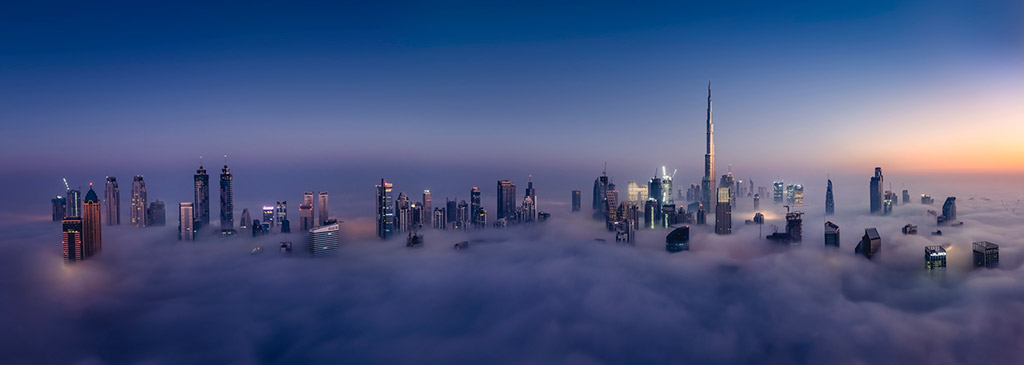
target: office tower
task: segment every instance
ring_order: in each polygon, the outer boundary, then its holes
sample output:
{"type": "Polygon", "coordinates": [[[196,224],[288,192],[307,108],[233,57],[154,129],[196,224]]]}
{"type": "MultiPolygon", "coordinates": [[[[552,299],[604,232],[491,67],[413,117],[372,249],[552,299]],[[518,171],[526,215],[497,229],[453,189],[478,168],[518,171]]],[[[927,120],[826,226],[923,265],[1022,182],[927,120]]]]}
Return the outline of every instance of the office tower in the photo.
{"type": "Polygon", "coordinates": [[[937,220],[937,224],[941,225],[949,223],[955,223],[957,218],[956,213],[956,205],[955,203],[956,197],[947,197],[947,198],[943,205],[942,210],[942,215],[938,216],[937,220]]]}
{"type": "Polygon", "coordinates": [[[220,176],[220,225],[222,231],[230,231],[234,229],[233,200],[233,177],[227,165],[225,163],[220,176]]]}
{"type": "Polygon", "coordinates": [[[644,203],[642,202],[646,202],[649,197],[649,187],[646,185],[641,185],[643,186],[638,186],[637,196],[637,200],[635,202],[639,205],[644,203]]]}
{"type": "Polygon", "coordinates": [[[577,212],[581,211],[581,191],[579,190],[572,190],[571,195],[571,206],[572,212],[577,212]]]}
{"type": "Polygon", "coordinates": [[[70,263],[84,260],[83,251],[83,227],[82,220],[78,217],[68,217],[62,220],[62,246],[64,263],[70,263]]]}
{"type": "Polygon", "coordinates": [[[57,222],[63,220],[67,211],[67,200],[59,195],[52,199],[51,198],[52,210],[52,221],[57,222]]]}
{"type": "Polygon", "coordinates": [[[608,217],[609,216],[615,217],[615,212],[614,212],[617,207],[619,202],[618,191],[614,183],[609,183],[606,192],[606,196],[604,200],[607,206],[605,207],[604,211],[608,213],[608,217]]]}
{"type": "Polygon", "coordinates": [[[65,217],[72,217],[81,218],[82,201],[81,198],[81,191],[77,189],[68,189],[66,193],[66,208],[65,217]]]}
{"type": "MultiPolygon", "coordinates": [[[[268,225],[272,228],[275,226],[274,221],[274,206],[263,206],[262,210],[263,216],[262,224],[268,225]]],[[[269,229],[268,231],[263,233],[269,233],[269,229]]]]}
{"type": "Polygon", "coordinates": [[[903,204],[910,204],[910,199],[911,201],[909,190],[905,189],[902,192],[902,198],[903,204]]]}
{"type": "Polygon", "coordinates": [[[835,224],[830,221],[825,223],[824,239],[825,237],[825,247],[840,247],[840,235],[839,226],[835,224]]]}
{"type": "Polygon", "coordinates": [[[87,258],[99,253],[102,249],[101,213],[100,202],[97,195],[93,189],[91,182],[89,190],[86,194],[83,204],[82,229],[82,242],[83,248],[82,250],[83,258],[87,258]]]}
{"type": "Polygon", "coordinates": [[[313,257],[320,257],[329,256],[335,253],[340,246],[340,224],[334,222],[333,224],[325,225],[321,227],[310,230],[308,238],[309,244],[309,251],[313,257]]]}
{"type": "Polygon", "coordinates": [[[895,194],[891,191],[886,190],[883,194],[883,205],[882,215],[891,215],[894,204],[894,200],[895,194]]]}
{"type": "Polygon", "coordinates": [[[146,223],[147,196],[145,182],[142,175],[136,175],[133,179],[132,187],[131,206],[131,224],[135,227],[144,227],[146,223]]]}
{"type": "Polygon", "coordinates": [[[249,227],[252,223],[252,219],[249,212],[247,208],[244,208],[241,215],[241,219],[239,224],[239,228],[242,229],[248,229],[249,227]]]}
{"type": "Polygon", "coordinates": [[[786,234],[788,235],[790,243],[798,243],[802,241],[802,219],[801,215],[804,213],[798,212],[790,212],[786,214],[786,234]]]}
{"type": "Polygon", "coordinates": [[[434,208],[433,217],[433,228],[442,230],[446,229],[447,225],[447,221],[446,208],[434,208]]]}
{"type": "Polygon", "coordinates": [[[756,210],[754,211],[759,210],[760,200],[760,195],[756,194],[754,194],[753,199],[753,209],[756,210]]]}
{"type": "Polygon", "coordinates": [[[192,202],[181,202],[179,205],[179,215],[178,238],[179,240],[188,241],[194,241],[195,220],[194,215],[194,207],[192,202]]]}
{"type": "Polygon", "coordinates": [[[716,189],[714,165],[713,121],[712,116],[711,82],[708,83],[707,120],[705,165],[704,176],[701,183],[702,198],[701,201],[703,207],[711,207],[715,200],[716,189]]]}
{"type": "Polygon", "coordinates": [[[697,211],[696,216],[696,220],[697,224],[704,225],[706,224],[706,210],[703,204],[701,204],[697,211]]]}
{"type": "Polygon", "coordinates": [[[302,232],[307,232],[316,226],[313,214],[313,204],[314,198],[312,192],[304,192],[303,201],[299,206],[300,224],[300,228],[302,232]]]}
{"type": "Polygon", "coordinates": [[[672,253],[684,251],[689,251],[689,226],[684,226],[675,229],[666,236],[666,250],[672,253]]]}
{"type": "Polygon", "coordinates": [[[262,228],[262,224],[259,220],[255,219],[251,222],[252,237],[256,237],[262,234],[263,233],[262,228]]]}
{"type": "Polygon", "coordinates": [[[906,224],[902,229],[902,233],[906,235],[914,235],[918,234],[918,226],[911,224],[906,224]]]}
{"type": "MultiPolygon", "coordinates": [[[[387,182],[382,178],[380,184],[376,186],[377,190],[377,234],[380,239],[385,240],[392,236],[394,227],[394,208],[392,200],[392,193],[393,185],[387,182]]],[[[429,191],[424,191],[424,199],[429,199],[429,191]]],[[[430,214],[423,210],[424,216],[430,214]]]]}
{"type": "Polygon", "coordinates": [[[639,198],[639,192],[640,188],[638,184],[634,181],[627,181],[627,200],[632,202],[636,202],[640,201],[639,198]]]}
{"type": "Polygon", "coordinates": [[[895,191],[886,191],[890,193],[891,203],[893,207],[900,205],[899,204],[899,196],[897,195],[895,191]]]}
{"type": "Polygon", "coordinates": [[[539,203],[538,202],[535,189],[533,186],[532,178],[532,174],[528,176],[528,184],[525,192],[525,196],[527,196],[531,198],[531,200],[535,206],[539,203]]]}
{"type": "Polygon", "coordinates": [[[157,200],[151,203],[147,209],[146,224],[148,226],[166,226],[165,209],[165,204],[162,200],[157,200]]]}
{"type": "Polygon", "coordinates": [[[482,226],[482,223],[476,221],[476,211],[482,207],[481,202],[481,193],[478,187],[474,186],[471,190],[470,197],[470,212],[472,224],[474,227],[478,227],[482,226]]]}
{"type": "Polygon", "coordinates": [[[106,211],[106,219],[107,225],[120,225],[120,211],[119,206],[120,198],[118,184],[116,178],[108,176],[106,179],[105,194],[104,207],[106,211]]]}
{"type": "Polygon", "coordinates": [[[645,228],[650,229],[656,228],[655,227],[658,215],[658,211],[660,210],[657,206],[657,201],[652,199],[648,199],[644,204],[644,217],[645,215],[644,224],[645,228]]]}
{"type": "Polygon", "coordinates": [[[774,181],[773,184],[773,199],[774,203],[779,204],[784,202],[784,195],[785,197],[784,190],[785,188],[784,181],[774,181]]]}
{"type": "Polygon", "coordinates": [[[516,214],[516,190],[513,182],[506,180],[501,180],[497,182],[497,219],[504,219],[508,220],[514,218],[516,214]]]}
{"type": "Polygon", "coordinates": [[[879,255],[881,250],[881,240],[876,228],[867,228],[864,235],[858,244],[855,249],[855,253],[863,255],[868,259],[872,259],[879,255]]]}
{"type": "Polygon", "coordinates": [[[934,203],[933,199],[930,195],[926,194],[922,194],[921,197],[921,204],[926,205],[930,205],[934,203]]]}
{"type": "Polygon", "coordinates": [[[522,220],[524,222],[535,222],[536,218],[537,211],[536,206],[531,197],[528,195],[524,197],[522,205],[524,216],[522,220]]]}
{"type": "Polygon", "coordinates": [[[662,168],[662,187],[661,192],[663,196],[661,200],[663,205],[668,204],[674,204],[673,185],[673,179],[671,175],[666,174],[666,170],[664,166],[662,168]]]}
{"type": "Polygon", "coordinates": [[[482,207],[477,209],[477,210],[474,214],[474,220],[476,220],[480,225],[477,229],[482,229],[486,227],[487,217],[487,211],[483,208],[482,207]]]}
{"type": "Polygon", "coordinates": [[[458,225],[458,228],[463,230],[467,229],[470,222],[470,206],[464,199],[458,203],[457,208],[456,221],[458,225]]]}
{"type": "Polygon", "coordinates": [[[410,203],[407,196],[404,192],[401,192],[395,202],[395,208],[394,231],[397,232],[402,232],[414,230],[412,223],[412,212],[410,203]]]}
{"type": "Polygon", "coordinates": [[[422,199],[422,203],[423,213],[427,213],[422,216],[423,221],[421,223],[427,227],[431,227],[432,223],[432,196],[429,190],[424,190],[422,199]]]}
{"type": "Polygon", "coordinates": [[[999,246],[994,243],[986,241],[973,242],[973,259],[975,267],[979,267],[994,268],[998,267],[999,259],[999,246]]]}
{"type": "MultiPolygon", "coordinates": [[[[595,180],[594,184],[592,205],[595,212],[606,213],[604,210],[607,204],[604,200],[606,196],[607,186],[609,182],[609,179],[606,173],[606,167],[599,178],[595,180]]],[[[596,217],[601,215],[595,213],[594,216],[596,217]]]]}
{"type": "Polygon", "coordinates": [[[804,187],[800,184],[794,184],[793,187],[793,205],[797,207],[803,206],[804,200],[804,187]]]}
{"type": "Polygon", "coordinates": [[[754,189],[755,191],[754,183],[752,179],[753,178],[748,178],[749,186],[749,190],[747,194],[747,197],[751,197],[755,194],[754,189]]]}
{"type": "Polygon", "coordinates": [[[715,233],[721,235],[731,234],[731,207],[729,202],[730,196],[730,189],[726,187],[718,188],[718,196],[716,210],[716,215],[715,233]]]}
{"type": "Polygon", "coordinates": [[[195,229],[201,229],[209,225],[210,221],[209,192],[209,177],[205,168],[201,165],[197,170],[194,176],[194,213],[196,214],[195,221],[196,219],[195,229]]]}
{"type": "Polygon", "coordinates": [[[290,233],[290,222],[286,217],[285,219],[279,220],[280,226],[280,232],[283,233],[290,233]]]}
{"type": "Polygon", "coordinates": [[[835,211],[834,203],[833,186],[831,179],[827,179],[827,184],[826,196],[825,205],[825,215],[828,216],[834,215],[835,211]]]}
{"type": "Polygon", "coordinates": [[[881,167],[876,167],[874,175],[870,180],[869,193],[870,191],[870,212],[873,214],[878,214],[882,213],[883,205],[883,178],[881,170],[881,167]]]}
{"type": "Polygon", "coordinates": [[[926,269],[931,270],[946,269],[946,251],[944,247],[940,246],[926,246],[924,256],[926,269]]]}
{"type": "Polygon", "coordinates": [[[664,186],[661,179],[656,175],[649,181],[648,185],[649,199],[650,199],[656,202],[655,209],[655,217],[656,221],[661,221],[662,212],[662,207],[665,203],[663,190],[664,186]]]}
{"type": "Polygon", "coordinates": [[[735,188],[736,182],[732,173],[728,171],[728,173],[722,176],[718,186],[724,188],[728,188],[730,206],[735,206],[735,197],[736,193],[735,188]]]}
{"type": "Polygon", "coordinates": [[[324,225],[329,220],[328,199],[328,192],[322,191],[318,193],[318,213],[319,225],[324,225]]]}
{"type": "Polygon", "coordinates": [[[791,184],[786,186],[786,203],[790,205],[795,205],[795,185],[791,184]]]}
{"type": "Polygon", "coordinates": [[[457,205],[457,200],[449,200],[446,196],[445,201],[446,217],[446,221],[450,224],[456,221],[458,212],[457,205]]]}
{"type": "Polygon", "coordinates": [[[274,215],[275,222],[278,227],[282,226],[287,218],[287,201],[277,201],[275,206],[274,215]]]}

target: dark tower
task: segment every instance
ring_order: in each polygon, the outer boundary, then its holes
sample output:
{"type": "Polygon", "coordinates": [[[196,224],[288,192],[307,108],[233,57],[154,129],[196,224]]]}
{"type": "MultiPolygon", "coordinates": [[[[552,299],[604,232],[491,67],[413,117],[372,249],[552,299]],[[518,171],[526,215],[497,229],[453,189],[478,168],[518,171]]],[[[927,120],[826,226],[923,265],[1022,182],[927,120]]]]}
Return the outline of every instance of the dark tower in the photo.
{"type": "Polygon", "coordinates": [[[225,163],[220,176],[220,225],[222,231],[232,231],[234,226],[233,209],[233,178],[227,165],[225,163]]]}
{"type": "Polygon", "coordinates": [[[209,196],[209,176],[201,163],[201,165],[194,176],[194,213],[196,222],[195,227],[196,230],[209,225],[210,219],[209,196]]]}
{"type": "Polygon", "coordinates": [[[713,129],[712,108],[711,85],[710,80],[708,86],[707,114],[706,127],[707,127],[706,136],[705,173],[702,182],[702,197],[701,202],[704,207],[711,207],[716,201],[716,197],[717,191],[716,186],[714,164],[714,150],[713,129]]]}
{"type": "Polygon", "coordinates": [[[878,214],[882,213],[883,205],[883,178],[881,170],[881,167],[876,167],[874,176],[870,179],[870,214],[878,214]]]}
{"type": "Polygon", "coordinates": [[[832,182],[829,178],[827,184],[826,198],[825,205],[825,215],[834,215],[834,205],[833,186],[832,182]]]}

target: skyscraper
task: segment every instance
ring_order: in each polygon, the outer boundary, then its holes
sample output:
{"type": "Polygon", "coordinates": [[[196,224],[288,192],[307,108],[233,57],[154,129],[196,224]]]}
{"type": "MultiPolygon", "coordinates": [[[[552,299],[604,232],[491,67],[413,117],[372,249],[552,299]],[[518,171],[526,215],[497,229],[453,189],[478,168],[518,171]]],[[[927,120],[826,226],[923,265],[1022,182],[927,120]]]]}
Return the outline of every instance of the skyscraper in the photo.
{"type": "Polygon", "coordinates": [[[773,200],[775,204],[779,204],[784,202],[784,195],[785,197],[784,190],[785,186],[784,181],[773,181],[773,200]]]}
{"type": "Polygon", "coordinates": [[[63,220],[67,211],[67,199],[58,195],[55,198],[51,199],[52,209],[52,221],[58,222],[63,220]]]}
{"type": "Polygon", "coordinates": [[[458,210],[457,205],[457,200],[453,199],[449,200],[446,196],[446,206],[445,204],[446,212],[446,222],[450,224],[457,221],[458,210]]]}
{"type": "Polygon", "coordinates": [[[825,215],[829,216],[834,215],[835,212],[833,190],[833,185],[831,179],[828,179],[827,183],[827,187],[825,205],[825,215]]]}
{"type": "Polygon", "coordinates": [[[220,225],[222,231],[230,231],[234,229],[233,202],[233,177],[227,165],[225,163],[220,176],[220,225]]]}
{"type": "Polygon", "coordinates": [[[466,229],[470,222],[470,216],[471,216],[469,204],[464,200],[463,200],[458,203],[457,208],[456,221],[458,224],[458,228],[464,230],[466,229]]]}
{"type": "Polygon", "coordinates": [[[482,216],[477,212],[482,209],[481,200],[481,192],[477,187],[473,187],[471,191],[470,212],[472,224],[476,228],[482,228],[485,226],[485,222],[478,220],[482,216]]]}
{"type": "Polygon", "coordinates": [[[68,217],[62,220],[62,246],[64,263],[70,263],[84,260],[83,253],[83,233],[82,220],[78,217],[68,217]]]}
{"type": "Polygon", "coordinates": [[[940,246],[926,246],[924,256],[926,269],[931,270],[938,270],[945,269],[947,261],[946,258],[946,251],[944,247],[940,246]]]}
{"type": "Polygon", "coordinates": [[[79,189],[68,189],[66,193],[66,208],[65,217],[72,217],[81,218],[81,211],[82,207],[81,192],[79,189]]]}
{"type": "Polygon", "coordinates": [[[340,226],[337,222],[332,224],[323,226],[309,231],[309,251],[313,257],[320,257],[332,255],[336,252],[340,245],[340,226]]]}
{"type": "Polygon", "coordinates": [[[957,217],[956,212],[956,202],[955,204],[956,197],[947,197],[943,205],[942,209],[942,213],[937,219],[937,224],[941,225],[956,222],[957,217]]]}
{"type": "Polygon", "coordinates": [[[986,241],[980,241],[972,243],[974,267],[979,267],[994,268],[998,267],[999,259],[999,246],[994,243],[986,241]]]}
{"type": "Polygon", "coordinates": [[[735,189],[736,182],[734,177],[732,173],[728,172],[727,174],[723,175],[718,182],[718,186],[729,190],[729,200],[730,206],[735,206],[736,187],[735,189]]]}
{"type": "Polygon", "coordinates": [[[903,204],[910,204],[910,195],[909,190],[905,189],[902,192],[902,198],[903,204]]]}
{"type": "Polygon", "coordinates": [[[146,186],[142,175],[136,175],[133,179],[132,187],[131,206],[131,224],[135,227],[142,227],[146,226],[147,200],[146,186]]]}
{"type": "Polygon", "coordinates": [[[627,181],[627,200],[633,202],[639,202],[639,194],[640,186],[634,181],[627,181]]]}
{"type": "Polygon", "coordinates": [[[515,185],[513,182],[506,180],[499,180],[497,183],[497,219],[513,219],[516,215],[516,190],[515,185]]]}
{"type": "Polygon", "coordinates": [[[895,204],[895,194],[891,191],[886,190],[883,194],[883,206],[882,215],[891,215],[892,211],[895,204]]]}
{"type": "Polygon", "coordinates": [[[731,234],[731,217],[730,194],[730,189],[722,186],[718,191],[716,211],[716,216],[715,233],[721,235],[731,234]]]}
{"type": "Polygon", "coordinates": [[[855,249],[855,253],[860,254],[869,259],[875,258],[880,254],[881,248],[881,240],[876,228],[865,228],[865,234],[855,249]]]}
{"type": "Polygon", "coordinates": [[[328,200],[328,192],[322,191],[318,193],[318,211],[319,225],[324,225],[329,221],[328,200]]]}
{"type": "Polygon", "coordinates": [[[572,190],[571,197],[572,195],[571,206],[572,212],[577,212],[581,211],[581,191],[579,190],[572,190]]]}
{"type": "Polygon", "coordinates": [[[194,210],[196,223],[194,228],[201,229],[209,225],[210,221],[209,182],[209,176],[201,163],[194,176],[194,210]]]}
{"type": "Polygon", "coordinates": [[[99,253],[102,249],[102,235],[101,214],[100,201],[90,182],[89,190],[86,195],[83,205],[82,230],[82,250],[83,258],[87,258],[99,253]]]}
{"type": "Polygon", "coordinates": [[[251,224],[252,224],[252,220],[249,212],[247,208],[244,208],[241,215],[241,220],[239,224],[239,228],[242,229],[248,229],[251,224]]]}
{"type": "Polygon", "coordinates": [[[150,203],[147,210],[146,225],[149,226],[165,226],[166,224],[165,204],[162,200],[157,200],[150,203]]]}
{"type": "Polygon", "coordinates": [[[532,175],[531,173],[528,177],[528,183],[525,195],[526,196],[530,197],[535,207],[538,203],[537,197],[536,195],[536,191],[533,185],[532,179],[532,175]]]}
{"type": "Polygon", "coordinates": [[[396,208],[395,209],[396,213],[395,217],[394,230],[397,232],[413,231],[412,222],[412,214],[411,205],[406,194],[402,191],[396,200],[395,204],[396,208]]]}
{"type": "MultiPolygon", "coordinates": [[[[377,190],[377,233],[379,238],[383,240],[390,238],[393,232],[394,216],[394,206],[392,200],[392,193],[393,185],[387,182],[382,178],[380,184],[376,186],[377,190]]],[[[429,199],[429,191],[425,191],[424,198],[429,199]]],[[[423,215],[430,215],[425,210],[423,215]]]]}
{"type": "Polygon", "coordinates": [[[195,218],[194,217],[194,207],[192,202],[181,202],[179,205],[179,215],[178,238],[179,240],[190,241],[194,241],[195,218]]]}
{"type": "Polygon", "coordinates": [[[881,171],[881,167],[876,167],[874,176],[870,180],[869,193],[870,191],[870,210],[871,214],[878,214],[882,213],[883,205],[883,176],[881,171]]]}
{"type": "Polygon", "coordinates": [[[281,231],[280,229],[284,224],[284,222],[288,219],[287,214],[287,201],[280,200],[276,202],[275,209],[275,217],[274,217],[276,225],[279,227],[279,231],[281,231]]]}
{"type": "Polygon", "coordinates": [[[305,233],[316,226],[313,215],[314,193],[312,192],[305,192],[303,198],[302,204],[299,205],[300,223],[300,229],[305,233]]]}
{"type": "MultiPolygon", "coordinates": [[[[662,222],[662,208],[665,204],[663,190],[664,186],[661,180],[656,173],[654,177],[652,177],[648,184],[649,198],[655,202],[655,222],[662,222]]],[[[660,226],[658,223],[656,226],[660,226]]]]}
{"type": "Polygon", "coordinates": [[[268,225],[269,228],[263,233],[269,233],[269,231],[275,227],[274,218],[274,206],[263,206],[262,210],[263,216],[263,220],[261,223],[264,225],[268,225]]]}
{"type": "Polygon", "coordinates": [[[119,206],[120,198],[118,184],[115,177],[108,176],[106,179],[105,194],[104,207],[106,211],[106,217],[107,225],[120,225],[120,211],[119,206]]]}
{"type": "Polygon", "coordinates": [[[596,216],[603,216],[596,213],[598,212],[605,213],[606,204],[605,200],[607,188],[609,181],[605,168],[599,178],[595,179],[593,191],[593,197],[592,206],[596,216]]]}
{"type": "Polygon", "coordinates": [[[715,200],[714,197],[717,192],[716,188],[714,164],[714,150],[713,129],[712,108],[711,85],[710,80],[708,85],[707,126],[705,165],[704,176],[702,180],[701,188],[703,196],[701,200],[702,204],[705,208],[710,207],[715,200]]]}
{"type": "Polygon", "coordinates": [[[430,190],[424,190],[423,194],[422,203],[423,213],[427,213],[422,216],[423,219],[422,224],[426,227],[431,227],[432,223],[432,196],[430,190]]]}
{"type": "Polygon", "coordinates": [[[830,221],[826,221],[825,226],[824,236],[825,240],[824,243],[826,247],[840,247],[840,234],[839,226],[835,224],[830,221]]]}

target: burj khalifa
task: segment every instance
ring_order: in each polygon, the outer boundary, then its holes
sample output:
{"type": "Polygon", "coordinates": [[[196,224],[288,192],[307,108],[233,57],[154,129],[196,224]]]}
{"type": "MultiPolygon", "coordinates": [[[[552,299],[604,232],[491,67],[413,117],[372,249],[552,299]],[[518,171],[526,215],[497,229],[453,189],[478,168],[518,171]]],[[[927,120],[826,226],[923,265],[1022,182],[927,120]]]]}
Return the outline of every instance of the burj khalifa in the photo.
{"type": "Polygon", "coordinates": [[[705,173],[702,181],[701,190],[702,194],[701,203],[707,212],[711,212],[715,205],[716,189],[716,185],[714,167],[714,149],[713,130],[712,109],[711,84],[709,80],[708,89],[707,124],[707,142],[705,158],[705,173]]]}

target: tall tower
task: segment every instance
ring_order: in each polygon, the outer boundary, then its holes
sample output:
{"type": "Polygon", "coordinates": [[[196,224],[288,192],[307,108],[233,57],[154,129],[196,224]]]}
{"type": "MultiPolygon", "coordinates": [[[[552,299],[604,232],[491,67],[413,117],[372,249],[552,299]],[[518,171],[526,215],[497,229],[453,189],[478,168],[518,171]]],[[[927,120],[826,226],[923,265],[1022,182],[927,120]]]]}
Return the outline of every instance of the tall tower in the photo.
{"type": "Polygon", "coordinates": [[[104,206],[106,210],[106,217],[107,225],[120,225],[120,211],[119,206],[120,198],[118,184],[116,178],[108,176],[106,179],[104,206]]]}
{"type": "Polygon", "coordinates": [[[227,165],[225,163],[220,176],[220,225],[222,231],[229,231],[233,230],[234,223],[233,212],[233,178],[227,165]]]}
{"type": "MultiPolygon", "coordinates": [[[[381,183],[377,186],[377,233],[379,238],[383,240],[390,238],[393,232],[394,216],[394,205],[392,202],[392,193],[393,185],[382,178],[381,183]]],[[[429,190],[425,194],[425,198],[429,198],[429,190]]]]}
{"type": "Polygon", "coordinates": [[[721,235],[726,235],[731,234],[732,229],[731,226],[731,216],[730,193],[730,189],[725,187],[718,188],[717,197],[716,216],[715,233],[721,235]]]}
{"type": "Polygon", "coordinates": [[[209,176],[202,163],[194,176],[194,203],[196,226],[200,229],[209,225],[210,220],[209,197],[209,176]]]}
{"type": "Polygon", "coordinates": [[[69,263],[83,260],[82,229],[82,220],[78,217],[67,217],[61,221],[63,225],[62,232],[62,246],[64,263],[69,263]]]}
{"type": "Polygon", "coordinates": [[[303,201],[299,206],[300,226],[302,231],[305,232],[316,227],[313,216],[313,212],[314,196],[313,192],[305,192],[303,196],[303,201]]]}
{"type": "Polygon", "coordinates": [[[876,167],[874,175],[870,180],[870,214],[881,214],[883,206],[883,176],[881,171],[881,167],[876,167]]]}
{"type": "Polygon", "coordinates": [[[146,226],[147,198],[146,188],[143,176],[137,174],[133,179],[132,187],[131,206],[130,216],[132,226],[137,227],[142,227],[146,226]]]}
{"type": "Polygon", "coordinates": [[[328,192],[322,191],[318,193],[318,207],[319,225],[324,225],[329,220],[328,203],[328,192]]]}
{"type": "Polygon", "coordinates": [[[526,188],[526,196],[530,197],[534,205],[535,208],[537,204],[536,192],[533,186],[532,178],[532,174],[529,175],[527,190],[526,188]]]}
{"type": "Polygon", "coordinates": [[[705,174],[702,180],[702,197],[701,202],[704,207],[712,207],[716,201],[715,197],[717,193],[715,177],[714,162],[714,149],[713,130],[712,107],[711,84],[710,80],[708,85],[707,118],[707,129],[705,163],[705,174]]]}
{"type": "Polygon", "coordinates": [[[424,214],[422,217],[422,223],[424,227],[432,227],[432,219],[433,215],[432,206],[432,199],[431,194],[429,190],[424,190],[422,204],[423,202],[423,210],[424,214]]]}
{"type": "Polygon", "coordinates": [[[829,215],[834,215],[834,206],[833,185],[831,179],[828,179],[827,184],[826,198],[825,205],[825,214],[831,216],[829,215]]]}
{"type": "Polygon", "coordinates": [[[186,241],[194,241],[194,227],[195,223],[193,202],[181,202],[179,205],[179,224],[178,228],[179,232],[178,239],[186,241]]]}
{"type": "Polygon", "coordinates": [[[513,182],[506,180],[501,180],[497,182],[497,219],[505,218],[506,219],[512,219],[516,214],[516,190],[515,185],[513,182]]]}
{"type": "Polygon", "coordinates": [[[82,243],[83,249],[83,258],[87,258],[101,251],[102,246],[100,201],[90,182],[90,188],[86,195],[83,205],[82,229],[83,235],[82,243]]]}

